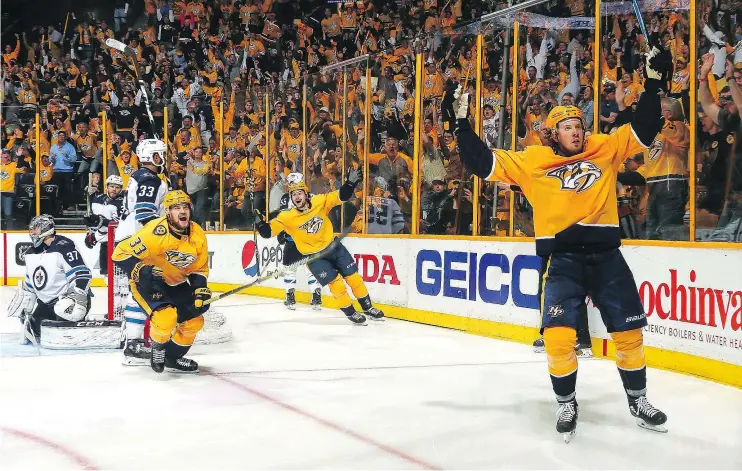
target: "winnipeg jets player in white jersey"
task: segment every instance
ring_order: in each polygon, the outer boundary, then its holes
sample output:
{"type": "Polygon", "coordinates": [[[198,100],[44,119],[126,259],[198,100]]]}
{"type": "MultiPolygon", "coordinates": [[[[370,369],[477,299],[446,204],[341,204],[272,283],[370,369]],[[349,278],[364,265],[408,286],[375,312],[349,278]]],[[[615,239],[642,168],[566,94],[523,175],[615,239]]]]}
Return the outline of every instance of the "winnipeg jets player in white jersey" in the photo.
{"type": "MultiPolygon", "coordinates": [[[[163,214],[163,199],[168,190],[167,183],[161,179],[160,175],[164,167],[167,147],[163,141],[156,139],[145,139],[138,146],[136,151],[141,167],[130,177],[127,188],[126,207],[127,215],[118,228],[115,235],[115,242],[117,243],[131,236],[145,225],[163,214]]],[[[144,344],[144,330],[146,319],[146,314],[129,293],[124,314],[124,330],[127,341],[124,350],[124,356],[123,365],[149,365],[150,350],[144,344]]]]}
{"type": "Polygon", "coordinates": [[[85,319],[90,307],[90,293],[89,286],[93,275],[72,240],[64,236],[55,234],[55,221],[50,215],[45,214],[32,218],[28,229],[33,246],[25,253],[26,276],[25,281],[19,284],[19,290],[11,301],[8,310],[9,316],[19,317],[28,331],[26,338],[31,335],[38,340],[40,336],[42,320],[63,320],[76,322],[85,319]]]}
{"type": "Polygon", "coordinates": [[[91,249],[100,241],[100,271],[103,276],[108,275],[108,225],[112,222],[117,222],[125,216],[125,194],[122,194],[123,184],[122,178],[117,175],[110,175],[105,181],[105,193],[99,193],[89,196],[91,204],[91,215],[83,218],[88,230],[85,240],[85,246],[91,249]]]}

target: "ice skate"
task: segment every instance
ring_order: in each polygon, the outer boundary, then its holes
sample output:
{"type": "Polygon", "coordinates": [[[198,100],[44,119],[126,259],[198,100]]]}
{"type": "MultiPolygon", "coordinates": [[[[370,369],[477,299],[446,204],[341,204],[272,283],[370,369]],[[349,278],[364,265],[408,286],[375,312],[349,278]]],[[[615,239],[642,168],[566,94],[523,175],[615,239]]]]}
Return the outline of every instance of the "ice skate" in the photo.
{"type": "Polygon", "coordinates": [[[379,322],[383,322],[385,320],[385,316],[383,312],[377,308],[372,306],[367,310],[364,311],[364,314],[372,320],[375,321],[379,322]]]}
{"type": "Polygon", "coordinates": [[[629,398],[629,408],[631,413],[636,419],[636,423],[641,427],[650,430],[662,433],[667,433],[667,429],[664,425],[667,420],[666,414],[652,406],[644,395],[629,398]]]}
{"type": "Polygon", "coordinates": [[[290,310],[296,310],[295,291],[294,289],[289,289],[286,293],[286,298],[284,302],[284,305],[290,310]]]}
{"type": "Polygon", "coordinates": [[[588,358],[593,357],[592,346],[591,344],[587,343],[578,342],[575,347],[575,353],[578,358],[588,358]]]}
{"type": "Polygon", "coordinates": [[[577,401],[573,400],[568,402],[560,403],[557,413],[557,423],[556,428],[558,433],[562,434],[565,443],[569,443],[576,432],[577,421],[578,417],[578,406],[577,401]]]}
{"type": "Polygon", "coordinates": [[[169,358],[165,358],[165,367],[168,372],[181,373],[196,373],[199,371],[198,367],[198,363],[193,360],[186,358],[182,357],[177,359],[169,358]]]}
{"type": "Polygon", "coordinates": [[[157,373],[161,373],[164,371],[165,363],[166,344],[156,342],[152,342],[151,352],[150,357],[150,364],[152,369],[157,373]]]}
{"type": "Polygon", "coordinates": [[[367,325],[367,320],[366,316],[359,312],[355,312],[351,315],[346,315],[346,316],[352,323],[356,325],[360,325],[364,326],[367,325]]]}
{"type": "Polygon", "coordinates": [[[543,336],[541,337],[540,337],[536,340],[533,343],[534,352],[539,353],[544,353],[545,351],[544,340],[543,336]]]}
{"type": "Polygon", "coordinates": [[[311,305],[314,310],[320,310],[322,306],[321,288],[316,288],[313,292],[311,301],[311,305]]]}
{"type": "Polygon", "coordinates": [[[149,364],[150,360],[150,355],[151,349],[147,347],[142,339],[130,339],[126,341],[123,353],[124,357],[121,364],[128,366],[143,366],[149,364]]]}

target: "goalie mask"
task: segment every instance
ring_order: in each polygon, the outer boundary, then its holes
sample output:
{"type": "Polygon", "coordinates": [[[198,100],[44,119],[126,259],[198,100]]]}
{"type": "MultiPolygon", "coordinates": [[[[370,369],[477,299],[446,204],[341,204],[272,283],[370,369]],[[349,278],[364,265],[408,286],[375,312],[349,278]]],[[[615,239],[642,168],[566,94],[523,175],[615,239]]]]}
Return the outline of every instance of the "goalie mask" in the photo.
{"type": "Polygon", "coordinates": [[[106,192],[109,198],[112,199],[116,198],[121,192],[123,188],[123,180],[120,176],[116,175],[110,175],[106,180],[106,192]]]}
{"type": "Polygon", "coordinates": [[[166,144],[162,141],[157,139],[146,139],[141,141],[137,147],[136,152],[138,159],[141,164],[148,164],[157,166],[160,173],[164,169],[165,163],[165,159],[167,148],[166,144]]]}
{"type": "Polygon", "coordinates": [[[39,247],[43,243],[44,239],[55,234],[55,223],[53,217],[47,214],[43,214],[33,218],[29,225],[29,233],[32,243],[35,248],[39,247]]]}

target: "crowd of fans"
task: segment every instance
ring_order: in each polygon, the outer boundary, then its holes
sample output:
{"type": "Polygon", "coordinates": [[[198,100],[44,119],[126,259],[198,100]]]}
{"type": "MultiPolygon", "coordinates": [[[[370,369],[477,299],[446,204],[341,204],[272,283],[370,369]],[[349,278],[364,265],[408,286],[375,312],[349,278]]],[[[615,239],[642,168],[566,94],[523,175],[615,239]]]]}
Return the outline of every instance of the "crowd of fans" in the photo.
{"type": "MultiPolygon", "coordinates": [[[[491,147],[518,148],[543,142],[540,124],[554,105],[572,104],[582,108],[588,129],[607,134],[629,120],[642,90],[644,45],[635,16],[627,11],[601,12],[601,43],[597,48],[594,30],[577,23],[568,28],[527,21],[519,28],[518,46],[506,57],[507,30],[497,25],[485,25],[481,64],[477,64],[477,36],[458,27],[481,17],[490,4],[469,0],[400,0],[347,2],[272,0],[146,0],[142,17],[134,17],[128,4],[119,0],[113,17],[103,19],[79,12],[53,26],[37,27],[4,41],[2,72],[2,227],[22,226],[34,209],[34,172],[40,172],[43,209],[62,218],[79,214],[87,193],[97,190],[102,173],[121,175],[125,182],[138,167],[136,144],[145,137],[166,136],[170,150],[165,171],[171,187],[185,189],[194,201],[194,219],[208,229],[216,227],[222,205],[227,229],[250,228],[255,210],[276,211],[288,172],[303,171],[314,194],[339,188],[349,167],[364,168],[365,204],[362,189],[333,216],[336,230],[411,233],[414,193],[419,193],[419,232],[431,234],[473,234],[476,210],[479,234],[533,236],[531,207],[519,189],[495,182],[474,182],[461,163],[454,134],[442,117],[441,104],[448,80],[459,81],[473,94],[481,67],[481,102],[471,104],[481,117],[481,136],[491,147]],[[153,129],[129,58],[103,44],[111,36],[134,48],[155,124],[153,129]],[[423,53],[421,105],[415,106],[416,53],[423,53]],[[344,69],[323,70],[327,66],[368,53],[371,59],[344,69]],[[421,126],[420,161],[413,162],[415,119],[421,126]],[[40,168],[36,169],[35,114],[40,111],[40,168]],[[508,90],[502,90],[503,61],[510,74],[508,90]],[[419,169],[419,188],[412,187],[416,164],[419,169]]],[[[643,174],[644,185],[619,185],[621,225],[626,238],[687,240],[692,197],[701,238],[739,240],[742,180],[736,143],[740,125],[737,103],[742,101],[736,83],[742,84],[742,34],[732,7],[704,0],[697,2],[698,117],[691,117],[690,23],[687,9],[646,12],[647,30],[672,51],[675,63],[670,96],[662,104],[667,126],[649,150],[626,161],[623,169],[643,174]],[[689,120],[697,118],[695,161],[689,161],[691,137],[689,120]],[[690,166],[696,162],[696,195],[689,195],[690,166]]],[[[544,18],[595,18],[592,3],[553,1],[532,10],[544,18]]]]}

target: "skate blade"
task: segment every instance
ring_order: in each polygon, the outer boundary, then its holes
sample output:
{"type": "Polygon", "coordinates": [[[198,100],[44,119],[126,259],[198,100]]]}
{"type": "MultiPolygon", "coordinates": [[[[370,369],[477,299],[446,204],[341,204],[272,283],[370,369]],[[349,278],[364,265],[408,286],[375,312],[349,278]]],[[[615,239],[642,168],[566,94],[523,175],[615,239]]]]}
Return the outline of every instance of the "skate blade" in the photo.
{"type": "Polygon", "coordinates": [[[383,322],[385,321],[385,317],[378,318],[370,317],[370,320],[374,322],[383,322]]]}
{"type": "Polygon", "coordinates": [[[534,352],[537,353],[545,353],[545,348],[543,347],[534,347],[534,352]]]}
{"type": "Polygon", "coordinates": [[[653,425],[646,422],[642,419],[640,418],[636,418],[636,422],[639,426],[648,430],[660,433],[667,433],[668,429],[663,425],[653,425]]]}
{"type": "Polygon", "coordinates": [[[190,371],[185,371],[173,368],[171,368],[165,367],[165,372],[179,374],[194,374],[199,373],[199,369],[197,368],[196,370],[190,371]]]}
{"type": "Polygon", "coordinates": [[[318,305],[312,305],[312,309],[317,311],[321,310],[322,306],[317,304],[318,305]]]}
{"type": "Polygon", "coordinates": [[[592,350],[584,349],[576,351],[576,356],[579,358],[591,358],[594,356],[592,350]]]}
{"type": "Polygon", "coordinates": [[[570,443],[570,442],[575,435],[576,433],[576,429],[574,430],[566,433],[562,433],[562,437],[565,443],[566,444],[570,443]]]}
{"type": "Polygon", "coordinates": [[[290,304],[292,305],[284,305],[290,310],[296,310],[296,305],[294,304],[290,304]]]}
{"type": "Polygon", "coordinates": [[[148,359],[143,359],[132,357],[125,357],[122,361],[122,365],[127,366],[149,366],[150,364],[150,360],[148,359]]]}

